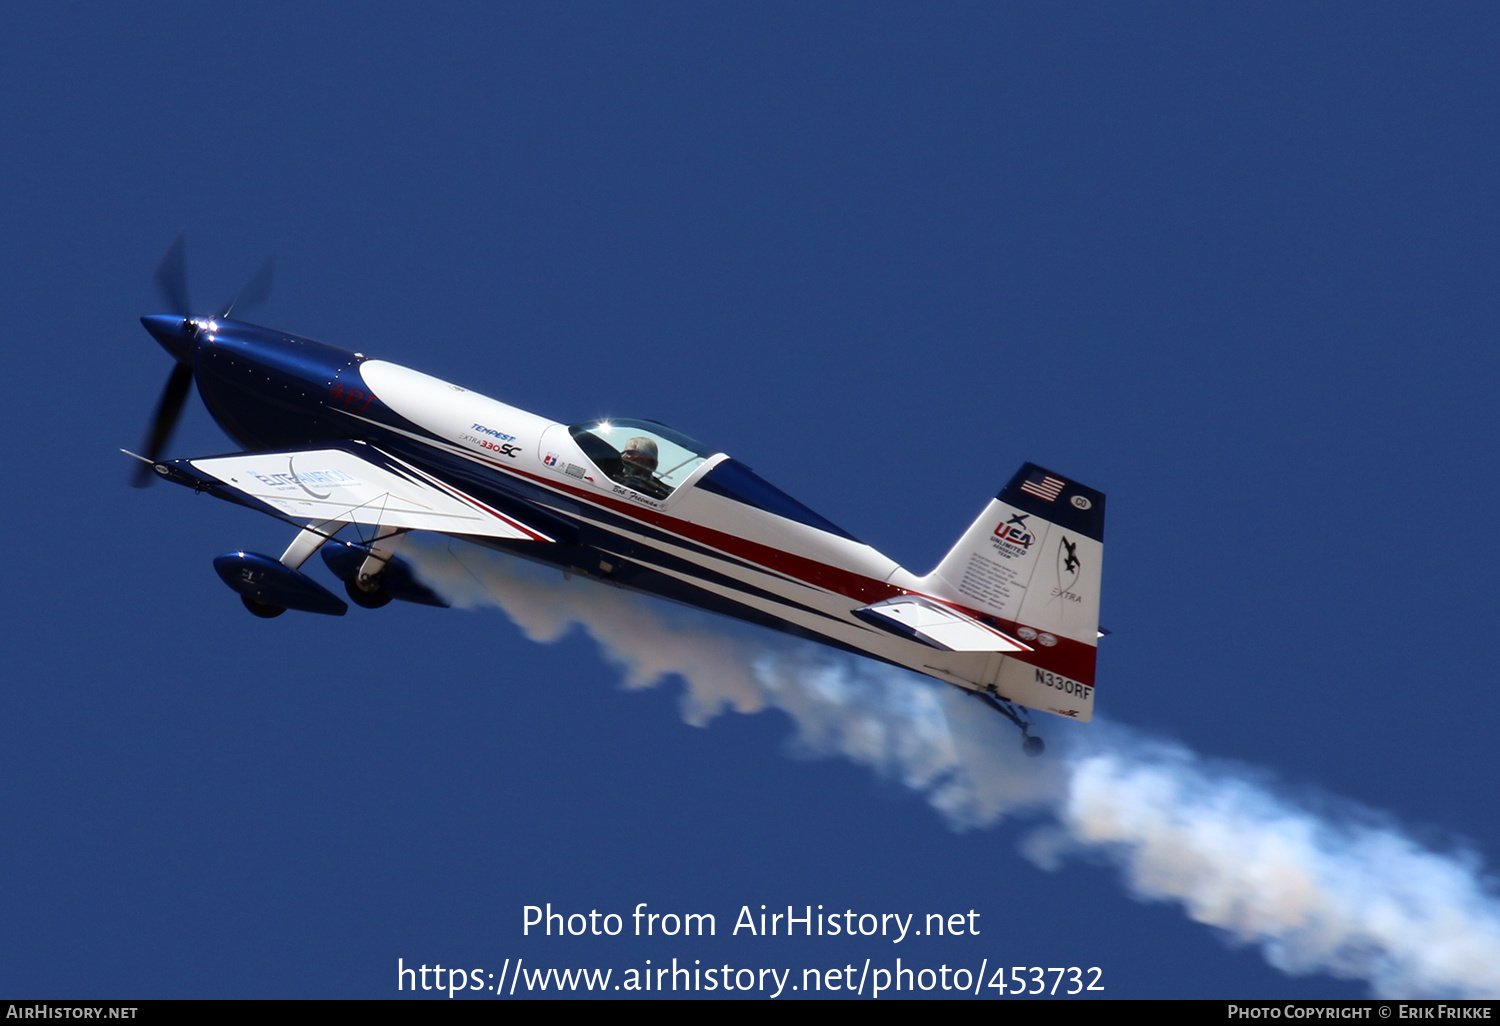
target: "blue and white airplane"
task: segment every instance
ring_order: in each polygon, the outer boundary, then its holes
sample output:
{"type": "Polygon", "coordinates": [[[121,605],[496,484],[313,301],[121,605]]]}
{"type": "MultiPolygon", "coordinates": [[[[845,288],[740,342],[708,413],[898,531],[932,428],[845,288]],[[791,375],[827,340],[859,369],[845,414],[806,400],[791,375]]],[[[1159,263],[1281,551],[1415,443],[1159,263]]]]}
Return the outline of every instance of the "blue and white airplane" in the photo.
{"type": "MultiPolygon", "coordinates": [[[[1087,721],[1093,708],[1105,498],[1101,492],[1029,463],[1020,468],[931,573],[913,574],[767,482],[729,456],[653,420],[615,418],[565,425],[402,366],[230,317],[236,302],[210,318],[190,312],[181,236],[157,269],[156,282],[172,313],[144,316],[142,324],[176,360],[147,439],[136,484],[160,477],[272,515],[296,529],[280,558],[243,551],[219,556],[214,568],[253,614],[272,618],[288,609],[343,616],[347,603],[302,570],[316,551],[356,605],[374,609],[394,599],[444,605],[398,554],[402,536],[417,530],[451,535],[578,574],[753,622],[930,675],[983,699],[1020,726],[1029,755],[1043,749],[1022,707],[1087,721]],[[201,458],[160,458],[194,381],[210,414],[245,451],[201,458]]],[[[241,309],[269,291],[269,266],[240,296],[241,309]]]]}

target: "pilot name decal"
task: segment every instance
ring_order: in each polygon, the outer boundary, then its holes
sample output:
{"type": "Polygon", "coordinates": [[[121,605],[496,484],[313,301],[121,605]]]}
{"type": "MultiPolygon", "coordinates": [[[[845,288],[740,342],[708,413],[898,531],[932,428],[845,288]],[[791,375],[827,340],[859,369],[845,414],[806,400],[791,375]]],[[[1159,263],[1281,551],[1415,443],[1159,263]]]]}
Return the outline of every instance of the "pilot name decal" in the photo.
{"type": "Polygon", "coordinates": [[[1025,524],[1030,514],[1017,514],[996,527],[991,540],[992,546],[998,554],[1008,559],[1024,556],[1036,539],[1025,524]]]}
{"type": "Polygon", "coordinates": [[[657,509],[663,508],[663,504],[657,500],[614,483],[611,487],[614,494],[631,499],[649,507],[657,509]]]}

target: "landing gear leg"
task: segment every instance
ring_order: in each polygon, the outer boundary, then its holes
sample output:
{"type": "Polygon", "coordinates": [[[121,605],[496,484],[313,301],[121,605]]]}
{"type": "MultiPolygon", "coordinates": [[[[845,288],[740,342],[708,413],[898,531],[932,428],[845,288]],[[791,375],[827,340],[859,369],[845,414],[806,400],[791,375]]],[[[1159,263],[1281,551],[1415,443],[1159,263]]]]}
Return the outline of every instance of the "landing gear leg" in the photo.
{"type": "Polygon", "coordinates": [[[389,603],[392,598],[383,585],[383,572],[394,552],[398,540],[407,532],[403,529],[383,528],[371,539],[369,552],[352,579],[345,582],[345,589],[354,603],[365,608],[379,608],[389,603]]]}
{"type": "Polygon", "coordinates": [[[1040,737],[1030,734],[1029,729],[1032,725],[1032,721],[1019,711],[1018,707],[997,695],[992,688],[982,692],[969,691],[971,695],[985,703],[1015,724],[1022,731],[1022,750],[1029,757],[1040,756],[1045,750],[1044,740],[1040,737]]]}

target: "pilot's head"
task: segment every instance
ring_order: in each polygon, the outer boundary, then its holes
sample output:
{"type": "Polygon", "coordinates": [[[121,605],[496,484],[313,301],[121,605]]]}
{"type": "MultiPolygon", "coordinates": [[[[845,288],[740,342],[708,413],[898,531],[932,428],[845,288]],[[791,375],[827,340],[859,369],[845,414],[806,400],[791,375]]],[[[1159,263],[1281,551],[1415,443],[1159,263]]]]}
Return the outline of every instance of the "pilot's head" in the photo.
{"type": "Polygon", "coordinates": [[[658,447],[653,439],[643,436],[629,438],[622,452],[622,459],[627,468],[636,468],[644,474],[649,475],[658,468],[658,447]]]}

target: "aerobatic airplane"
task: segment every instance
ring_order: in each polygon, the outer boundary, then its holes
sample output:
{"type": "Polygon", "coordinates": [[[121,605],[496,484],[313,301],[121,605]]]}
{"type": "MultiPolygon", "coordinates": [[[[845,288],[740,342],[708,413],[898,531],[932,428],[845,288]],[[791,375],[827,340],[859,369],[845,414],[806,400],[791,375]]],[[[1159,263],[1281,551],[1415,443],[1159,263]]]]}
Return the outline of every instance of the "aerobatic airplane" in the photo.
{"type": "Polygon", "coordinates": [[[273,618],[288,609],[343,616],[348,605],[302,569],[317,550],[355,605],[374,609],[394,599],[444,606],[397,553],[403,534],[437,531],[605,582],[740,618],[920,672],[959,687],[990,704],[1020,727],[1028,755],[1043,750],[1022,707],[1088,721],[1093,708],[1105,495],[1033,464],[1024,464],[930,573],[913,574],[767,482],[730,456],[653,420],[612,418],[565,425],[402,366],[230,317],[269,292],[269,266],[218,316],[194,316],[188,300],[181,236],[157,268],[156,283],[172,313],[142,316],[143,325],[176,360],[158,406],[135,482],[143,485],[157,476],[272,515],[296,529],[280,558],[240,550],[214,559],[215,570],[254,615],[273,618]],[[245,451],[201,458],[161,459],[193,381],[211,415],[245,451]]]}

